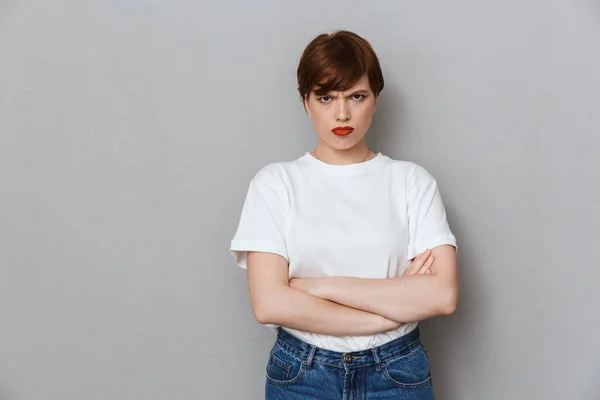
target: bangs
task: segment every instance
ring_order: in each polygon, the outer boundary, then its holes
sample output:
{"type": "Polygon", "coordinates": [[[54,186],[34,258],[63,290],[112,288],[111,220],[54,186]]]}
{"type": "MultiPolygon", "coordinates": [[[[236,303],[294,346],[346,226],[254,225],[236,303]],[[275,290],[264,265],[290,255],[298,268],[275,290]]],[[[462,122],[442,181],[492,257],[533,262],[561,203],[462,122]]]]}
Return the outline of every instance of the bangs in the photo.
{"type": "Polygon", "coordinates": [[[315,80],[316,82],[313,88],[314,93],[318,95],[323,95],[331,91],[344,91],[349,89],[363,76],[368,74],[366,62],[361,54],[357,54],[352,48],[346,47],[340,52],[333,52],[329,54],[328,60],[324,60],[324,68],[320,76],[315,80]]]}

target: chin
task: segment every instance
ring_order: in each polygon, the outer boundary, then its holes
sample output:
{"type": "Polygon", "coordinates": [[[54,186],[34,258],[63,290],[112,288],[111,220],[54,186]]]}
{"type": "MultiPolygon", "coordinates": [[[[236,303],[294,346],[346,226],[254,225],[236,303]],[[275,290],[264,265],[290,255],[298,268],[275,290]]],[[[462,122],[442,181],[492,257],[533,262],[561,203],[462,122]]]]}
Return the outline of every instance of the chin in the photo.
{"type": "Polygon", "coordinates": [[[352,148],[355,147],[358,142],[354,140],[341,140],[341,141],[337,143],[333,143],[329,142],[327,143],[332,149],[339,150],[347,150],[352,148]]]}
{"type": "Polygon", "coordinates": [[[353,148],[355,144],[353,143],[344,144],[340,144],[330,143],[326,142],[327,146],[334,150],[341,151],[347,150],[353,148]]]}

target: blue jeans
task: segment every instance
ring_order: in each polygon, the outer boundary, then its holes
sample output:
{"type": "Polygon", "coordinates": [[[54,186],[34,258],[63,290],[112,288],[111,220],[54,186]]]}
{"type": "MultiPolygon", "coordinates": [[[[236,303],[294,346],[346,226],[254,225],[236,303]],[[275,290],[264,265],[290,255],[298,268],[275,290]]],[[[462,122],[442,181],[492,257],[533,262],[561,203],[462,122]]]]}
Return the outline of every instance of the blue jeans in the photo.
{"type": "Polygon", "coordinates": [[[386,399],[409,400],[434,400],[428,357],[420,341],[418,328],[403,336],[378,347],[357,352],[343,353],[322,349],[311,345],[297,338],[280,328],[276,341],[270,353],[266,369],[265,400],[302,400],[306,399],[325,400],[375,400],[386,399]]]}

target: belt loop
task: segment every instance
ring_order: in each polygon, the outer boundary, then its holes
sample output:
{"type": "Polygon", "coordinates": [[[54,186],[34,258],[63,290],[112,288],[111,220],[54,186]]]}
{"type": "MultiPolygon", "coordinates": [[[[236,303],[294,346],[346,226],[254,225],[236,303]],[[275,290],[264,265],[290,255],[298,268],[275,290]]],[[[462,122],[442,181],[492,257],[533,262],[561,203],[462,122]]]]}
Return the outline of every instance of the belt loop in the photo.
{"type": "Polygon", "coordinates": [[[379,372],[382,369],[383,365],[379,356],[378,349],[377,347],[372,347],[374,348],[371,348],[376,365],[375,366],[375,370],[379,372]]]}
{"type": "Polygon", "coordinates": [[[311,369],[313,358],[316,350],[316,346],[312,345],[311,344],[309,354],[306,361],[306,365],[307,369],[311,369]]]}

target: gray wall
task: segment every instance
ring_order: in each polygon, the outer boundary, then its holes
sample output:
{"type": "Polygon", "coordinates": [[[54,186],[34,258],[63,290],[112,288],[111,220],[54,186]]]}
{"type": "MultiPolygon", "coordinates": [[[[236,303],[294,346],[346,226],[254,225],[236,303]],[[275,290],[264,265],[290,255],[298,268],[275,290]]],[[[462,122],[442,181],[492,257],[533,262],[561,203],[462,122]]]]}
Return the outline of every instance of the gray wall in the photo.
{"type": "Polygon", "coordinates": [[[261,399],[265,364],[273,336],[254,321],[248,304],[245,274],[227,253],[250,178],[263,164],[297,157],[313,147],[317,137],[295,94],[295,69],[301,50],[316,33],[341,28],[354,30],[370,40],[381,58],[386,82],[369,140],[375,150],[422,164],[438,179],[453,228],[460,242],[461,303],[456,315],[422,323],[438,399],[600,399],[600,321],[598,313],[600,273],[600,137],[600,5],[595,1],[439,1],[433,2],[265,1],[251,2],[139,1],[4,1],[0,10],[0,400],[57,399],[261,399]]]}

